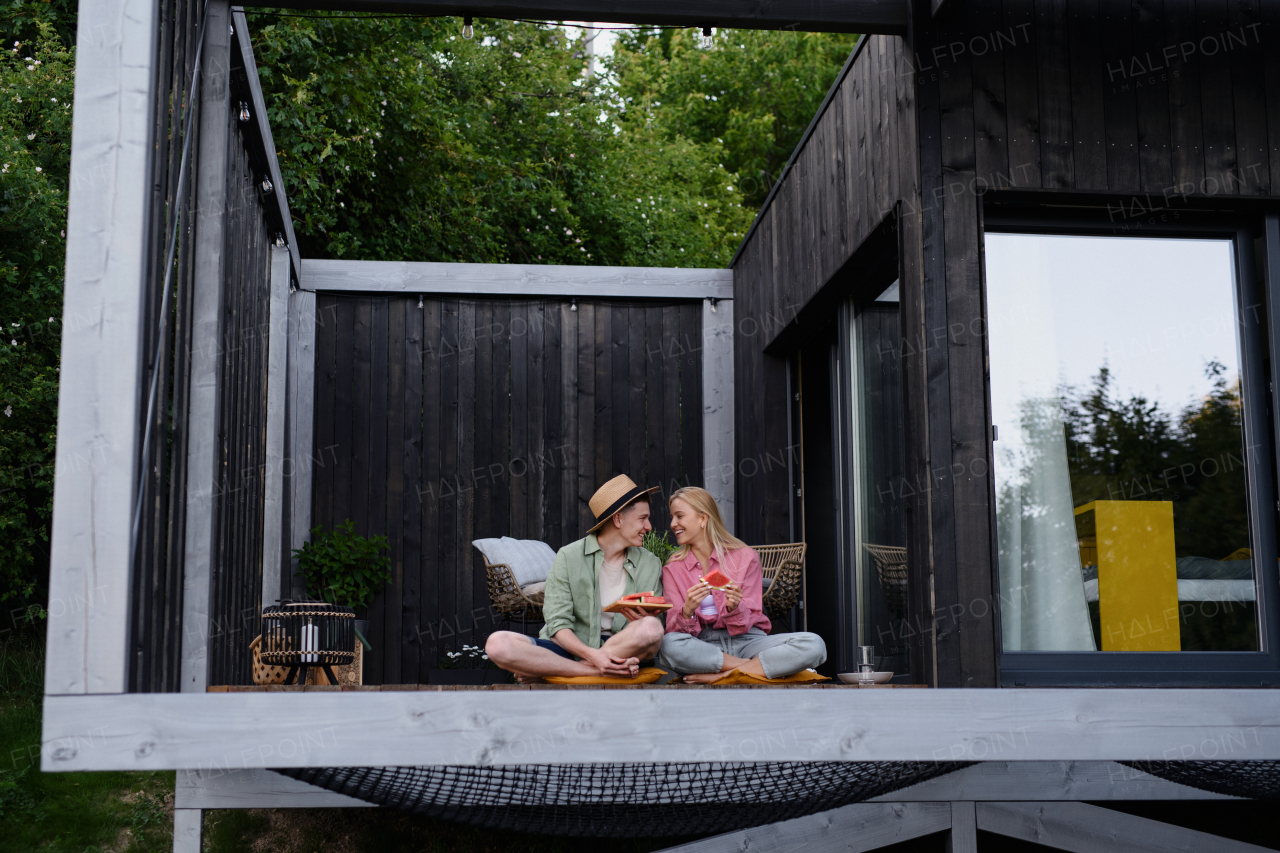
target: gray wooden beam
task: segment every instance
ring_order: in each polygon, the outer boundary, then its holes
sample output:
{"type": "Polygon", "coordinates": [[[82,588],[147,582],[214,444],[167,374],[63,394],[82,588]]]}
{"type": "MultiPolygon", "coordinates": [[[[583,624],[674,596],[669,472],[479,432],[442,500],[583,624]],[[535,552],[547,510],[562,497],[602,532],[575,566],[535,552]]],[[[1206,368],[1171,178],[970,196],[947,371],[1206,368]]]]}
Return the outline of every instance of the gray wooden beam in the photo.
{"type": "Polygon", "coordinates": [[[732,270],[501,264],[321,260],[303,259],[301,286],[303,290],[367,293],[434,294],[529,297],[534,296],[643,298],[666,299],[732,299],[732,270]]]}
{"type": "Polygon", "coordinates": [[[976,814],[975,803],[971,801],[954,801],[950,804],[951,810],[951,824],[945,845],[946,853],[978,853],[976,814]]]}
{"type": "Polygon", "coordinates": [[[1003,802],[977,804],[977,825],[979,829],[1074,853],[1160,853],[1164,851],[1182,851],[1186,853],[1268,853],[1269,849],[1088,804],[1070,802],[1048,803],[1003,802]]]}
{"type": "MultiPolygon", "coordinates": [[[[288,548],[290,554],[308,541],[311,523],[312,479],[315,465],[324,463],[323,455],[328,448],[313,448],[314,416],[313,405],[315,377],[316,293],[297,291],[289,295],[288,418],[288,438],[289,458],[285,465],[286,485],[289,495],[289,515],[288,548]]],[[[295,576],[295,561],[291,558],[288,563],[289,578],[282,590],[291,590],[292,597],[304,597],[306,585],[295,576]]]]}
{"type": "Polygon", "coordinates": [[[133,554],[131,536],[142,423],[143,319],[151,170],[157,6],[144,0],[103,0],[87,4],[79,11],[68,210],[48,610],[45,685],[46,694],[118,693],[126,690],[133,554]]]}
{"type": "MultiPolygon", "coordinates": [[[[284,0],[284,8],[395,12],[433,16],[473,16],[482,18],[599,21],[635,24],[655,24],[756,29],[874,33],[901,35],[906,33],[909,9],[906,0],[793,0],[765,2],[750,0],[603,0],[480,0],[464,3],[429,0],[284,0]]],[[[282,6],[264,1],[253,5],[282,6]]]]}
{"type": "Polygon", "coordinates": [[[181,809],[279,808],[375,808],[375,804],[315,786],[269,770],[257,769],[242,769],[232,772],[224,772],[220,770],[180,770],[176,772],[175,795],[175,807],[181,809]]]}
{"type": "Polygon", "coordinates": [[[873,801],[951,801],[960,800],[993,801],[1031,800],[1043,801],[1171,800],[1238,799],[1227,795],[1212,793],[1158,778],[1113,761],[987,761],[878,797],[873,801]]]}
{"type": "Polygon", "coordinates": [[[300,275],[301,264],[296,237],[270,125],[253,52],[248,23],[241,7],[232,7],[236,41],[247,75],[251,98],[251,116],[264,143],[264,149],[270,179],[274,188],[273,197],[284,228],[284,234],[295,279],[300,275]]]}
{"type": "Polygon", "coordinates": [[[943,803],[898,803],[894,804],[856,804],[803,817],[729,833],[666,849],[662,853],[742,853],[748,849],[752,853],[789,853],[800,850],[810,853],[861,853],[948,829],[951,824],[951,806],[943,803]]]}
{"type": "Polygon", "coordinates": [[[195,223],[192,348],[190,367],[191,394],[188,413],[189,430],[186,532],[184,566],[181,690],[203,694],[207,685],[207,652],[215,503],[218,478],[218,423],[222,334],[222,298],[224,267],[229,99],[230,7],[227,0],[207,0],[205,37],[202,58],[198,144],[195,160],[197,203],[195,223]]]}
{"type": "Polygon", "coordinates": [[[722,516],[731,533],[734,527],[735,452],[734,439],[734,333],[732,301],[703,299],[702,316],[702,390],[703,412],[702,418],[704,486],[717,501],[722,516]]]}
{"type": "Polygon", "coordinates": [[[201,853],[203,848],[202,841],[202,811],[198,808],[189,808],[175,807],[174,814],[173,853],[201,853]]]}
{"type": "Polygon", "coordinates": [[[285,471],[289,333],[288,324],[288,306],[290,295],[291,261],[287,248],[272,247],[269,278],[270,300],[268,334],[268,378],[267,382],[266,461],[264,483],[264,511],[262,581],[261,603],[266,606],[281,596],[281,577],[286,535],[284,476],[285,471]]]}
{"type": "Polygon", "coordinates": [[[206,694],[128,694],[91,697],[51,696],[44,699],[43,770],[155,770],[229,765],[271,767],[524,764],[533,758],[560,763],[615,761],[672,762],[715,760],[822,761],[970,761],[996,753],[1008,760],[1130,760],[1171,755],[1186,759],[1211,754],[1222,760],[1280,760],[1280,723],[1271,691],[1224,689],[1187,690],[1079,689],[862,690],[842,687],[738,691],[732,688],[658,688],[630,690],[508,690],[371,692],[258,692],[206,694]],[[671,734],[670,719],[734,716],[735,726],[713,733],[700,728],[671,734]],[[623,722],[601,729],[602,718],[623,722]]]}

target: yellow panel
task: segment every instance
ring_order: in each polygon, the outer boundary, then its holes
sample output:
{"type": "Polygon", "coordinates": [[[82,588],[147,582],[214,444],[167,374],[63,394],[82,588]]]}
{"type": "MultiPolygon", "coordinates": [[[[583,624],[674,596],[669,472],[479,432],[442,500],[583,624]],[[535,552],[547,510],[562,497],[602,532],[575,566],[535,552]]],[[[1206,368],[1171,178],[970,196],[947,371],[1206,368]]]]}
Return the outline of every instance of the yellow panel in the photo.
{"type": "Polygon", "coordinates": [[[1075,509],[1077,516],[1092,510],[1095,520],[1102,650],[1107,651],[1180,651],[1176,564],[1172,501],[1110,501],[1098,500],[1075,509]]]}

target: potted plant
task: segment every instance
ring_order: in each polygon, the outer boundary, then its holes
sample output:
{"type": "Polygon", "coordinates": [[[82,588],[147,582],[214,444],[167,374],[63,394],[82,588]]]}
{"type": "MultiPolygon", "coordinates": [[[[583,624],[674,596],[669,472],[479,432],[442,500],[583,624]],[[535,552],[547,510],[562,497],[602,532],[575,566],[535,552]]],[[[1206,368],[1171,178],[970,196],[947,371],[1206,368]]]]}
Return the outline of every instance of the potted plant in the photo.
{"type": "Polygon", "coordinates": [[[463,644],[460,651],[449,651],[440,660],[440,668],[428,670],[427,676],[429,684],[475,685],[506,683],[512,681],[512,675],[498,668],[489,658],[482,647],[463,644]]]}
{"type": "MultiPolygon", "coordinates": [[[[390,548],[386,536],[365,537],[356,534],[353,521],[348,519],[332,530],[324,531],[319,525],[311,530],[311,540],[292,552],[298,560],[298,575],[304,579],[309,594],[330,603],[350,607],[357,611],[363,610],[390,579],[390,559],[383,552],[390,548]]],[[[367,651],[373,648],[368,640],[369,624],[367,620],[356,619],[356,635],[367,651]]]]}
{"type": "Polygon", "coordinates": [[[671,554],[675,551],[677,546],[669,540],[665,531],[660,535],[655,531],[650,531],[643,536],[642,547],[655,555],[661,564],[665,565],[671,554]]]}

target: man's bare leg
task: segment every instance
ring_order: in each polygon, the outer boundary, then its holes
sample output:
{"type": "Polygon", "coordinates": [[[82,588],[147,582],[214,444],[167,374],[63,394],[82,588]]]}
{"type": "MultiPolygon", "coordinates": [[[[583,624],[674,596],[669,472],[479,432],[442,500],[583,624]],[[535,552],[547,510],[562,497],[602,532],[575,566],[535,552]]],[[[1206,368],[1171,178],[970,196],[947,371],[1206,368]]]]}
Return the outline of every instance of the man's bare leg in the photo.
{"type": "Polygon", "coordinates": [[[711,684],[723,678],[735,670],[760,677],[767,677],[758,656],[749,660],[733,656],[726,653],[720,672],[716,673],[698,673],[686,675],[682,678],[686,683],[701,684],[711,684]]]}
{"type": "Polygon", "coordinates": [[[662,623],[655,617],[649,616],[629,623],[620,631],[608,639],[602,647],[603,651],[618,659],[626,660],[634,678],[638,673],[640,661],[652,658],[656,655],[661,645],[664,629],[662,623]]]}
{"type": "Polygon", "coordinates": [[[536,645],[531,638],[514,632],[502,631],[491,634],[486,644],[486,653],[501,668],[517,675],[522,681],[545,676],[590,676],[599,675],[598,670],[591,664],[562,656],[536,645]]]}

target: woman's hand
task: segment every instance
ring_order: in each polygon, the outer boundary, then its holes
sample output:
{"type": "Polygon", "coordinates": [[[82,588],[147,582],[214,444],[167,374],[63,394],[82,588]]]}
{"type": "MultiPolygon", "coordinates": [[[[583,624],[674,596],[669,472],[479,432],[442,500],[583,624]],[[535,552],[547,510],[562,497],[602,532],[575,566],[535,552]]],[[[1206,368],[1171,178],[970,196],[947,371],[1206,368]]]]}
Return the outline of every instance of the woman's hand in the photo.
{"type": "Polygon", "coordinates": [[[685,618],[690,618],[699,607],[702,601],[711,591],[711,586],[704,581],[699,580],[696,584],[690,587],[687,592],[685,600],[682,607],[682,613],[685,618]]]}
{"type": "Polygon", "coordinates": [[[743,597],[743,591],[737,584],[731,581],[729,585],[724,589],[727,611],[732,612],[738,607],[743,597]]]}

